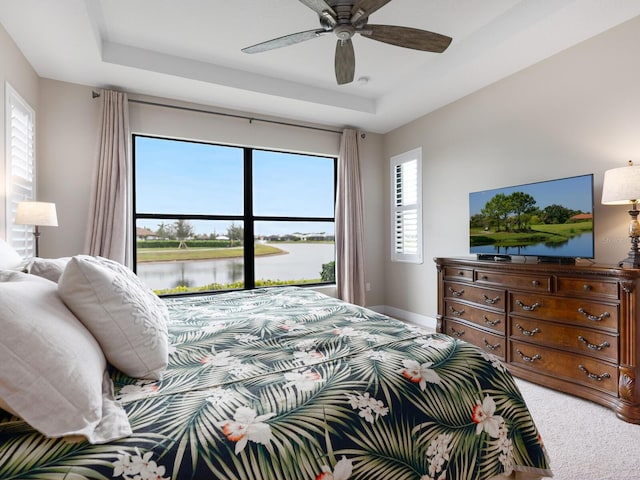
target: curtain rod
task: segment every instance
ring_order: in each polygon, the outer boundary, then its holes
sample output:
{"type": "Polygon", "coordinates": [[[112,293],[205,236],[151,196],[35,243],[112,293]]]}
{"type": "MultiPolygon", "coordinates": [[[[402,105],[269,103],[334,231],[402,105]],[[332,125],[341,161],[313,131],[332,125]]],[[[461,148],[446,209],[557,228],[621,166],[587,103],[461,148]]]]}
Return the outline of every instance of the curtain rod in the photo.
{"type": "MultiPolygon", "coordinates": [[[[236,114],[225,113],[208,110],[161,103],[134,99],[128,99],[128,102],[141,104],[145,105],[176,109],[199,113],[202,113],[233,118],[247,120],[251,123],[255,121],[260,122],[292,127],[309,129],[314,130],[338,134],[342,134],[343,132],[326,128],[303,125],[280,121],[264,119],[236,114]]],[[[92,90],[92,98],[98,98],[101,94],[98,92],[92,90]]]]}

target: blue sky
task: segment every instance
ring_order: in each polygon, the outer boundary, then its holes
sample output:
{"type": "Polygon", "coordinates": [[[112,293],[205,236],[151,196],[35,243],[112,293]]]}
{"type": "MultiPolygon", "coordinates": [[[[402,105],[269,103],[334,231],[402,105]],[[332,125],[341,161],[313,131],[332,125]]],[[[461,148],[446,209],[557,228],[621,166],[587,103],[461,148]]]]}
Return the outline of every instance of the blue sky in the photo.
{"type": "MultiPolygon", "coordinates": [[[[141,213],[243,215],[243,148],[143,137],[136,137],[135,151],[136,197],[136,212],[141,213]]],[[[333,217],[333,158],[254,150],[254,179],[254,215],[333,217]]],[[[256,227],[256,234],[264,235],[300,232],[334,231],[332,225],[308,223],[295,225],[269,222],[263,222],[256,227]]],[[[226,234],[227,222],[192,222],[198,234],[209,234],[214,230],[219,234],[226,234]]],[[[156,230],[159,221],[138,221],[138,225],[156,230]]]]}
{"type": "Polygon", "coordinates": [[[543,209],[550,205],[557,204],[573,210],[579,210],[586,213],[592,213],[593,208],[592,175],[579,176],[509,187],[500,188],[478,192],[469,193],[470,209],[470,216],[478,214],[489,200],[497,194],[502,193],[508,196],[517,191],[527,193],[533,196],[536,201],[536,207],[543,209]]]}

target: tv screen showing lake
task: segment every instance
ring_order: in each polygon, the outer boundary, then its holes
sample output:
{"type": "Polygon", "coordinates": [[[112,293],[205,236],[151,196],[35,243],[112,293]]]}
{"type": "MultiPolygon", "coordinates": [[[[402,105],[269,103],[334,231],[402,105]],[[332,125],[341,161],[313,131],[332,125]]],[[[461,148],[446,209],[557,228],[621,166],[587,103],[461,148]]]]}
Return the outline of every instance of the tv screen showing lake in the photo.
{"type": "Polygon", "coordinates": [[[470,251],[475,254],[520,255],[545,257],[594,258],[593,174],[584,175],[469,193],[469,233],[470,251]]]}
{"type": "MultiPolygon", "coordinates": [[[[243,258],[221,258],[223,259],[160,262],[141,262],[137,264],[137,274],[152,290],[172,289],[180,285],[194,287],[215,284],[223,285],[242,281],[244,276],[244,265],[243,258]]],[[[305,280],[313,280],[320,281],[322,269],[322,265],[335,260],[335,245],[331,243],[308,243],[277,243],[273,245],[282,250],[283,254],[259,256],[255,257],[255,280],[289,281],[291,283],[301,283],[305,280]]]]}

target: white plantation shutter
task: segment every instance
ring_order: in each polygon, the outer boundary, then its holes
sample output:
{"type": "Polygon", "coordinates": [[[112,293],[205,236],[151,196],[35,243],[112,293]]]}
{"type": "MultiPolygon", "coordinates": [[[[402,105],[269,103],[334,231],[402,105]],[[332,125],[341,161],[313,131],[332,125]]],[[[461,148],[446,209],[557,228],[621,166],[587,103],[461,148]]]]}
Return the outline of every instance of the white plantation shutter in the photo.
{"type": "Polygon", "coordinates": [[[18,202],[26,200],[30,201],[35,200],[35,112],[7,82],[6,85],[5,103],[6,153],[6,187],[6,222],[7,242],[24,258],[34,255],[34,246],[33,227],[28,225],[15,225],[14,221],[18,202]]]}
{"type": "Polygon", "coordinates": [[[392,261],[422,263],[422,218],[421,165],[422,157],[420,148],[411,151],[391,158],[392,198],[392,261]]]}

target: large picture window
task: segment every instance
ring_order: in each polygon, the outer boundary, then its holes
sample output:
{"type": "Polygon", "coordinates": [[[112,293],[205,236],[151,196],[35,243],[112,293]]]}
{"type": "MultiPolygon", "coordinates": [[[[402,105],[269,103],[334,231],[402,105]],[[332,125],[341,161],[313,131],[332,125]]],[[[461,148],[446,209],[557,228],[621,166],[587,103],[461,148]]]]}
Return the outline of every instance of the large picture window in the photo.
{"type": "Polygon", "coordinates": [[[133,135],[134,168],[135,268],[140,278],[161,295],[202,291],[238,289],[277,285],[333,283],[335,254],[334,219],[336,158],[154,137],[133,135]]]}

